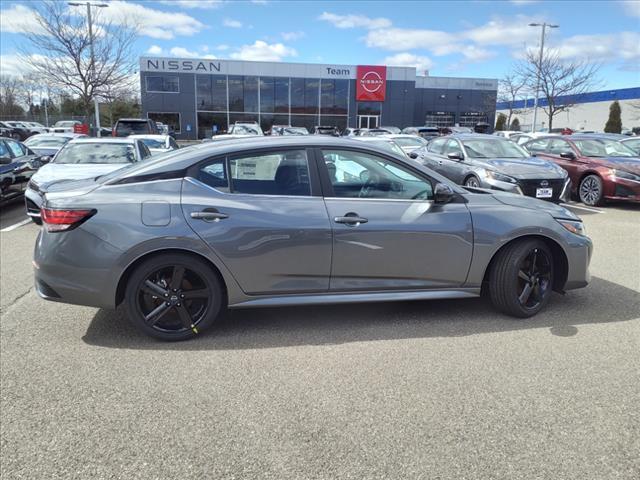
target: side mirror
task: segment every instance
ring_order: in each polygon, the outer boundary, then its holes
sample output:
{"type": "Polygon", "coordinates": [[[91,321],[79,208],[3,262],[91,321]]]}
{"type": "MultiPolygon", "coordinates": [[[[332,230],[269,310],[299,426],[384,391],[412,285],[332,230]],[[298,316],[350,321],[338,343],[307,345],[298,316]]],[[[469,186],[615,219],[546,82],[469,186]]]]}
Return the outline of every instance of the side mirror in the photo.
{"type": "Polygon", "coordinates": [[[411,152],[408,154],[409,158],[416,159],[418,158],[418,154],[414,152],[411,152]]]}
{"type": "Polygon", "coordinates": [[[458,161],[462,161],[464,160],[464,156],[460,153],[450,153],[446,155],[449,159],[458,161]]]}
{"type": "Polygon", "coordinates": [[[437,183],[435,187],[434,194],[434,203],[439,204],[445,204],[451,201],[455,194],[452,188],[448,185],[441,183],[437,183]]]}
{"type": "Polygon", "coordinates": [[[0,157],[0,165],[6,165],[11,163],[12,161],[12,159],[8,157],[0,157]]]}
{"type": "Polygon", "coordinates": [[[572,151],[565,151],[567,152],[562,152],[560,153],[560,157],[565,158],[571,160],[575,160],[576,156],[575,155],[572,151]]]}
{"type": "Polygon", "coordinates": [[[42,165],[49,163],[52,159],[52,156],[43,156],[38,159],[42,165]]]}
{"type": "Polygon", "coordinates": [[[43,164],[42,160],[40,159],[36,159],[29,161],[27,164],[29,169],[32,170],[38,170],[43,164]]]}

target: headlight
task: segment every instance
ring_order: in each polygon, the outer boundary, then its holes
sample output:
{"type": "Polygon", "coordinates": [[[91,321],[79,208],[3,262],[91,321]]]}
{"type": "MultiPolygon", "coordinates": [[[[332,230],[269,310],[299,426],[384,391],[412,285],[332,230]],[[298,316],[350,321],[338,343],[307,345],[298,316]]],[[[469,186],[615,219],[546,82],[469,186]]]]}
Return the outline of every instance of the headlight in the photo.
{"type": "Polygon", "coordinates": [[[583,222],[579,221],[575,221],[563,219],[556,219],[564,228],[574,234],[582,236],[586,236],[586,230],[583,222]]]}
{"type": "Polygon", "coordinates": [[[499,181],[515,184],[518,182],[515,178],[493,171],[487,170],[486,173],[487,177],[494,180],[499,181]]]}
{"type": "Polygon", "coordinates": [[[620,170],[614,169],[612,169],[612,175],[618,178],[621,178],[638,182],[640,182],[640,176],[635,174],[620,170]]]}

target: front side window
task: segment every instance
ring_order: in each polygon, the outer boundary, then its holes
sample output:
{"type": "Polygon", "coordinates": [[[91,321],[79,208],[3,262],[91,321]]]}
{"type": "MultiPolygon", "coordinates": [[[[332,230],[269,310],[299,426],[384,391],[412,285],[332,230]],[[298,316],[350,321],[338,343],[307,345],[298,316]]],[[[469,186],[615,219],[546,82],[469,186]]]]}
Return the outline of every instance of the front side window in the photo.
{"type": "Polygon", "coordinates": [[[147,92],[164,92],[179,93],[179,80],[178,76],[174,75],[165,75],[161,76],[147,76],[146,79],[147,92]]]}
{"type": "Polygon", "coordinates": [[[256,155],[237,157],[229,160],[229,172],[231,179],[231,193],[266,195],[309,196],[311,192],[308,161],[305,149],[272,152],[256,155]]]}
{"type": "Polygon", "coordinates": [[[445,154],[449,155],[450,154],[457,154],[461,156],[463,155],[463,153],[458,141],[452,139],[447,142],[447,144],[445,150],[445,154]]]}
{"type": "Polygon", "coordinates": [[[562,152],[570,152],[571,150],[570,145],[566,141],[558,139],[554,139],[550,141],[547,151],[551,154],[559,156],[562,152]]]}
{"type": "Polygon", "coordinates": [[[130,144],[103,143],[97,142],[89,142],[87,143],[67,144],[58,154],[52,162],[58,164],[119,164],[134,163],[136,160],[134,149],[134,145],[130,144]]]}
{"type": "Polygon", "coordinates": [[[197,176],[198,180],[211,187],[224,192],[229,192],[229,184],[225,159],[221,158],[213,161],[200,168],[197,176]]]}
{"type": "Polygon", "coordinates": [[[590,157],[604,157],[608,156],[621,157],[632,157],[636,156],[634,151],[622,144],[616,141],[593,139],[587,139],[583,140],[575,140],[574,143],[583,156],[590,157]]]}
{"type": "Polygon", "coordinates": [[[8,146],[12,153],[14,157],[20,157],[24,155],[25,155],[25,151],[24,151],[19,143],[11,141],[7,141],[8,146]]]}
{"type": "Polygon", "coordinates": [[[333,189],[333,196],[343,198],[396,199],[419,200],[431,199],[433,195],[431,183],[397,164],[372,154],[352,151],[334,150],[323,150],[323,157],[333,189]]]}

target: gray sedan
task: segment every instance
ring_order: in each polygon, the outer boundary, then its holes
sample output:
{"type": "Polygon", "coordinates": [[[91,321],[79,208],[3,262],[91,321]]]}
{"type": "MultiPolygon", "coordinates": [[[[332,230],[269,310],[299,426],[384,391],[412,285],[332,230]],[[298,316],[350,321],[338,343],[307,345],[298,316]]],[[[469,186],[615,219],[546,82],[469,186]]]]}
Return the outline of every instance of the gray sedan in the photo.
{"type": "Polygon", "coordinates": [[[414,161],[363,142],[325,136],[259,138],[202,144],[172,152],[156,160],[144,161],[98,178],[50,184],[42,211],[43,224],[34,253],[35,281],[38,294],[48,300],[106,308],[122,305],[131,322],[151,336],[166,340],[189,339],[212,326],[222,309],[332,303],[471,298],[486,290],[497,310],[519,317],[530,317],[545,307],[553,290],[561,292],[587,286],[592,245],[579,218],[563,207],[506,193],[471,193],[414,161]]]}
{"type": "Polygon", "coordinates": [[[431,141],[428,146],[413,152],[410,156],[455,182],[466,187],[484,188],[510,192],[556,202],[569,201],[571,183],[566,171],[552,162],[533,157],[523,148],[502,137],[474,134],[443,137],[431,141]]]}

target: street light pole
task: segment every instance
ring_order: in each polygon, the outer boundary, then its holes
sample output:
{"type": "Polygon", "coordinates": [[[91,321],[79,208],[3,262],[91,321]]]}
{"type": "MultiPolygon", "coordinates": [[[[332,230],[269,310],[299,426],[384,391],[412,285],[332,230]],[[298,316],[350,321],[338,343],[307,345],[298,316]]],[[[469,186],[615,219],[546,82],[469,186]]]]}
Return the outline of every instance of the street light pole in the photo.
{"type": "Polygon", "coordinates": [[[541,31],[541,35],[539,56],[539,60],[537,68],[537,81],[535,94],[534,101],[534,111],[532,128],[532,132],[536,132],[537,115],[538,99],[540,87],[541,77],[541,72],[543,56],[546,27],[558,29],[559,25],[547,24],[546,22],[541,24],[537,23],[530,23],[529,26],[537,27],[540,26],[542,27],[541,31]]]}
{"type": "MultiPolygon", "coordinates": [[[[93,28],[92,23],[91,8],[92,4],[86,1],[88,28],[89,31],[91,72],[94,82],[96,77],[95,62],[93,28]]],[[[97,97],[95,94],[95,85],[94,87],[93,94],[95,117],[95,122],[96,136],[101,137],[100,127],[99,106],[99,102],[97,97]]],[[[94,7],[104,8],[108,7],[108,4],[93,4],[94,7]]],[[[81,6],[83,3],[75,3],[69,2],[68,5],[73,6],[81,6]]]]}

